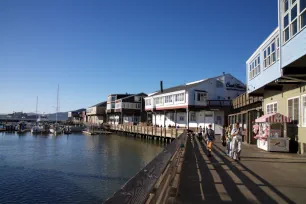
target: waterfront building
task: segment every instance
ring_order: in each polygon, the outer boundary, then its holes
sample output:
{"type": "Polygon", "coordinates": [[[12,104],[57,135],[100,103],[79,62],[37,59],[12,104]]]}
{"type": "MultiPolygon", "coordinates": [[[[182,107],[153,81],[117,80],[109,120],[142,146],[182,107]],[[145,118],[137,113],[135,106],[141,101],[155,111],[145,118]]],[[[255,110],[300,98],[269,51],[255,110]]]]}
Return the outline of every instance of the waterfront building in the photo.
{"type": "Polygon", "coordinates": [[[107,101],[102,101],[104,102],[99,103],[88,108],[86,110],[87,123],[91,125],[99,125],[105,122],[106,122],[106,109],[107,101]]]}
{"type": "Polygon", "coordinates": [[[247,91],[249,95],[258,96],[263,96],[263,109],[265,114],[277,112],[287,116],[291,118],[293,122],[288,125],[287,133],[289,137],[298,142],[299,146],[299,152],[303,154],[306,150],[306,88],[305,84],[306,80],[306,0],[278,0],[278,26],[256,50],[246,62],[247,77],[247,91]]]}
{"type": "Polygon", "coordinates": [[[206,128],[210,123],[217,134],[221,134],[221,128],[226,122],[225,120],[231,108],[231,100],[236,97],[245,92],[245,85],[240,81],[231,75],[223,73],[223,75],[192,82],[182,85],[164,89],[162,83],[159,91],[150,94],[145,99],[145,110],[147,111],[153,125],[168,127],[170,126],[175,127],[197,128],[201,126],[206,128]]]}
{"type": "Polygon", "coordinates": [[[144,110],[144,98],[148,95],[144,93],[140,93],[138,94],[112,94],[108,96],[106,112],[107,114],[107,119],[109,123],[114,124],[121,124],[128,123],[137,124],[141,122],[145,122],[146,120],[146,113],[144,110]]]}
{"type": "Polygon", "coordinates": [[[82,123],[86,122],[86,109],[80,109],[76,110],[68,112],[68,120],[74,123],[82,123]]]}
{"type": "Polygon", "coordinates": [[[256,118],[260,117],[263,113],[262,106],[263,97],[261,96],[251,96],[246,93],[244,93],[232,100],[232,107],[231,114],[228,115],[228,123],[232,125],[236,123],[237,121],[240,125],[240,127],[244,136],[243,138],[243,142],[245,142],[249,144],[256,144],[256,140],[253,136],[253,122],[254,122],[256,118]]]}

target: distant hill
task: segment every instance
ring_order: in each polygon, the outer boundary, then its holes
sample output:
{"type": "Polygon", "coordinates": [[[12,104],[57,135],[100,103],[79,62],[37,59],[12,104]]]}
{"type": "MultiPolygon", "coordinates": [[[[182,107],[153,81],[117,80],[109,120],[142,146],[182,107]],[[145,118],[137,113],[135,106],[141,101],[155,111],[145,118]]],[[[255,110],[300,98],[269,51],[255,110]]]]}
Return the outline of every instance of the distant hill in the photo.
{"type": "MultiPolygon", "coordinates": [[[[68,119],[68,112],[59,112],[57,115],[57,117],[59,121],[64,121],[68,119]]],[[[56,119],[56,113],[51,113],[53,114],[43,114],[46,115],[48,118],[48,120],[55,121],[56,119]]],[[[37,114],[35,113],[27,113],[28,116],[34,116],[37,114]]]]}

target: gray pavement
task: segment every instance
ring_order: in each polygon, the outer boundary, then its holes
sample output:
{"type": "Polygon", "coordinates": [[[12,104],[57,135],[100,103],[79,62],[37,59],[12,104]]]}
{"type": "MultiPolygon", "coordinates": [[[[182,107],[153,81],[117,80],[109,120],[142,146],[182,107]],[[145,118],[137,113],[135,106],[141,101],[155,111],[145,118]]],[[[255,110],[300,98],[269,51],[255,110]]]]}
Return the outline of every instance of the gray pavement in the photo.
{"type": "Polygon", "coordinates": [[[225,154],[225,149],[220,142],[216,142],[214,146],[212,157],[207,157],[206,146],[194,137],[189,137],[186,146],[186,153],[181,174],[181,178],[179,188],[179,194],[176,200],[177,203],[272,203],[306,203],[306,157],[296,154],[267,152],[259,149],[253,145],[243,145],[241,157],[241,161],[234,161],[225,154]]]}

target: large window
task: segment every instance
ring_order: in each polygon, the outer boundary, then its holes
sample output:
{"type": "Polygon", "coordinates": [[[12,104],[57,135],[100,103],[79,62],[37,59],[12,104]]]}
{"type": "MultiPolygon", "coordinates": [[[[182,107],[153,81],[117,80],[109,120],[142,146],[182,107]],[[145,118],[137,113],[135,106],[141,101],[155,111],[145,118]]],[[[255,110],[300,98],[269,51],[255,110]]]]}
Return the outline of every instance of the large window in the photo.
{"type": "Polygon", "coordinates": [[[271,103],[266,105],[266,113],[269,114],[273,113],[277,113],[277,102],[273,103],[271,103]]]}
{"type": "Polygon", "coordinates": [[[272,40],[270,44],[265,48],[264,53],[264,68],[266,68],[274,64],[279,57],[279,37],[276,37],[276,38],[272,40]]]}
{"type": "Polygon", "coordinates": [[[165,103],[172,103],[173,101],[173,96],[171,95],[169,96],[165,96],[165,103]]]}
{"type": "Polygon", "coordinates": [[[190,121],[196,121],[196,112],[191,112],[190,115],[190,121]]]}
{"type": "Polygon", "coordinates": [[[284,0],[283,3],[283,18],[282,22],[283,26],[283,41],[284,43],[297,34],[297,32],[306,26],[306,0],[284,0]]]}
{"type": "Polygon", "coordinates": [[[253,79],[255,77],[259,74],[260,74],[260,58],[259,54],[256,58],[255,56],[255,60],[254,58],[249,65],[249,79],[253,79]]]}
{"type": "Polygon", "coordinates": [[[145,105],[148,106],[152,105],[151,104],[151,101],[153,100],[150,99],[146,99],[145,101],[145,105]]]}
{"type": "Polygon", "coordinates": [[[156,97],[158,98],[154,98],[154,104],[157,105],[164,103],[163,102],[163,97],[156,97]]]}
{"type": "Polygon", "coordinates": [[[198,102],[206,102],[207,98],[207,93],[201,92],[197,92],[196,95],[197,96],[196,99],[198,102]]]}
{"type": "Polygon", "coordinates": [[[302,123],[305,128],[306,126],[306,95],[302,96],[302,115],[303,119],[302,123]]]}
{"type": "Polygon", "coordinates": [[[305,27],[306,27],[306,0],[300,0],[300,6],[299,4],[300,8],[300,23],[301,21],[300,25],[301,29],[305,27]]]}
{"type": "Polygon", "coordinates": [[[296,98],[288,99],[288,117],[290,117],[294,124],[299,124],[299,97],[296,98]]]}
{"type": "Polygon", "coordinates": [[[183,93],[178,94],[174,95],[175,99],[175,102],[181,102],[185,100],[184,95],[186,94],[183,93]]]}

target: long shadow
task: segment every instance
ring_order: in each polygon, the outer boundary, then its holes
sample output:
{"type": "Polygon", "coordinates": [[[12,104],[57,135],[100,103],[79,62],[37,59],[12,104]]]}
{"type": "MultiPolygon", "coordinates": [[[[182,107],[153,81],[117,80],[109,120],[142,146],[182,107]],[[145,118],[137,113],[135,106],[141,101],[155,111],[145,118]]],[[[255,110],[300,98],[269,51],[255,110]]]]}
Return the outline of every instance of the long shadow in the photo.
{"type": "MultiPolygon", "coordinates": [[[[219,153],[224,151],[219,147],[215,145],[214,144],[214,148],[216,148],[220,151],[213,150],[214,153],[222,159],[222,160],[232,171],[254,195],[258,200],[259,202],[264,203],[278,203],[259,187],[263,185],[258,185],[255,183],[248,177],[240,171],[237,167],[232,164],[225,154],[226,153],[219,153]]],[[[270,188],[271,190],[285,201],[291,204],[295,203],[265,180],[256,174],[240,162],[236,162],[248,172],[260,181],[266,186],[270,188]]],[[[204,147],[204,144],[201,145],[204,147]]]]}
{"type": "MultiPolygon", "coordinates": [[[[225,189],[230,197],[231,197],[232,202],[237,203],[248,203],[248,201],[241,192],[236,184],[231,177],[227,174],[225,169],[220,165],[218,164],[219,162],[212,156],[213,157],[209,157],[209,161],[210,161],[214,168],[214,169],[219,176],[225,189]]],[[[196,154],[200,156],[199,160],[202,161],[199,163],[203,164],[200,166],[201,172],[203,175],[205,171],[205,176],[203,179],[203,189],[207,188],[207,185],[213,185],[215,186],[214,180],[212,179],[207,180],[206,178],[208,177],[212,177],[208,167],[203,158],[200,154],[199,150],[198,143],[194,144],[198,147],[196,149],[195,147],[196,154]]],[[[202,148],[205,154],[208,154],[207,150],[203,145],[202,148]]]]}
{"type": "Polygon", "coordinates": [[[178,190],[177,204],[178,203],[199,203],[202,201],[199,180],[197,170],[196,161],[194,155],[190,137],[188,137],[185,149],[185,155],[182,167],[182,169],[180,177],[180,184],[178,190]]]}
{"type": "MultiPolygon", "coordinates": [[[[291,162],[279,161],[273,161],[273,163],[279,163],[294,164],[306,164],[306,162],[293,162],[295,161],[291,162]]],[[[266,161],[268,160],[264,161],[266,160],[257,160],[243,159],[243,161],[249,161],[256,162],[271,163],[271,161],[266,161]]]]}

